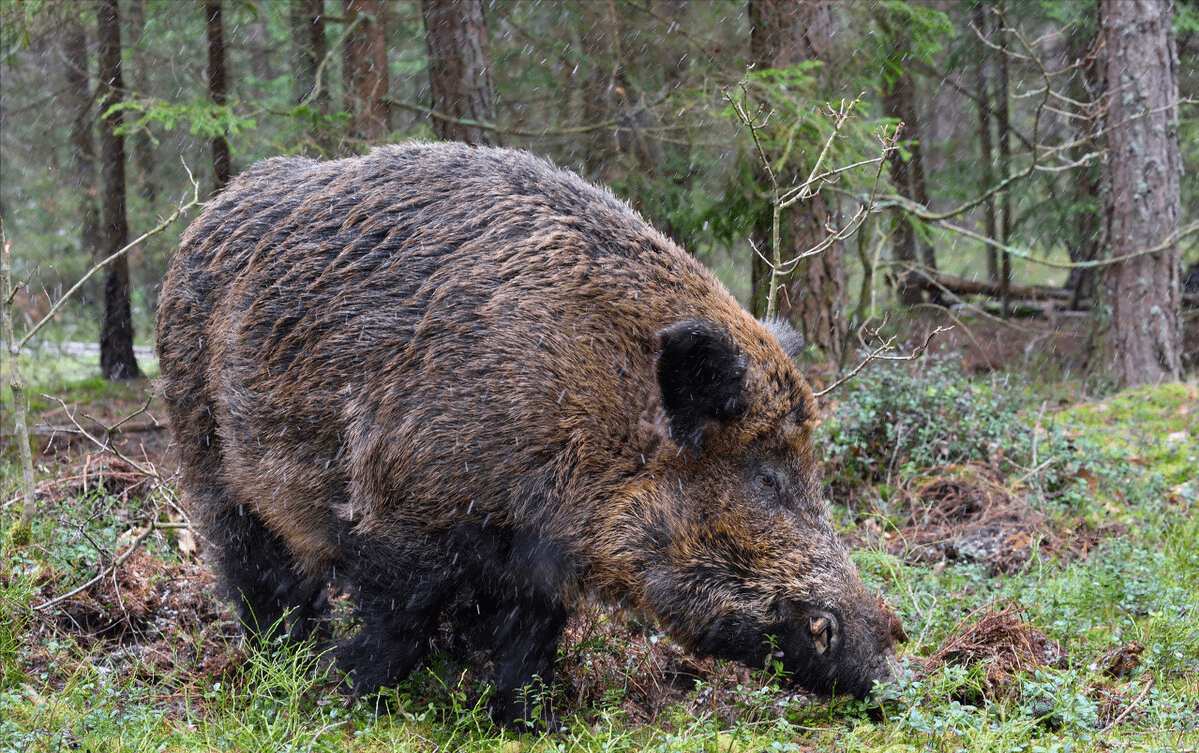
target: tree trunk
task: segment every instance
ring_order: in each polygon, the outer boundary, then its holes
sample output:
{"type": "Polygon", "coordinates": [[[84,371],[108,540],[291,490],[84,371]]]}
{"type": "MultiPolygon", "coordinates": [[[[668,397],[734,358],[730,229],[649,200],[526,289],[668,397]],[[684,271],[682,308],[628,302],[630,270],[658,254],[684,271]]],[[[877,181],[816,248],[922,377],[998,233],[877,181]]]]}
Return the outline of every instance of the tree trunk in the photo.
{"type": "Polygon", "coordinates": [[[1181,333],[1180,246],[1176,239],[1181,213],[1180,188],[1181,163],[1178,124],[1177,58],[1170,0],[1101,0],[1099,5],[1107,47],[1107,84],[1110,96],[1108,119],[1108,168],[1110,187],[1107,223],[1111,254],[1115,258],[1167,243],[1166,248],[1106,267],[1100,309],[1108,314],[1100,336],[1102,367],[1110,365],[1123,388],[1181,378],[1181,333]]]}
{"type": "Polygon", "coordinates": [[[68,20],[63,39],[63,57],[65,65],[65,95],[71,113],[71,179],[79,195],[80,235],[80,249],[90,258],[96,258],[102,245],[100,213],[97,202],[98,195],[93,130],[95,119],[95,104],[89,84],[89,67],[86,32],[77,18],[72,17],[68,20]]]}
{"type": "MultiPolygon", "coordinates": [[[[227,103],[227,73],[223,35],[222,0],[205,0],[205,12],[207,24],[208,64],[209,93],[212,103],[224,107],[227,103]]],[[[214,181],[214,194],[220,192],[228,183],[232,176],[229,145],[227,140],[223,135],[214,137],[210,141],[214,181]]]]}
{"type": "Polygon", "coordinates": [[[432,123],[434,132],[440,139],[479,144],[494,144],[493,131],[475,124],[492,122],[494,97],[489,71],[489,45],[482,0],[421,0],[428,55],[429,80],[432,97],[431,109],[443,117],[435,117],[432,123]]]}
{"type": "MultiPolygon", "coordinates": [[[[1071,161],[1080,161],[1089,153],[1100,150],[1102,92],[1104,88],[1101,66],[1094,55],[1099,37],[1095,32],[1088,35],[1075,33],[1067,40],[1067,56],[1070,61],[1081,61],[1082,69],[1078,75],[1071,77],[1067,93],[1075,102],[1085,103],[1086,118],[1074,120],[1073,136],[1076,143],[1070,150],[1071,161]]],[[[1093,163],[1076,168],[1073,174],[1078,177],[1071,181],[1073,212],[1072,233],[1066,244],[1072,262],[1090,262],[1098,259],[1102,251],[1104,230],[1102,212],[1103,169],[1099,164],[1093,163]]],[[[1078,308],[1080,302],[1093,300],[1095,296],[1096,269],[1075,267],[1071,269],[1065,287],[1072,291],[1071,308],[1078,308]]]]}
{"type": "MultiPolygon", "coordinates": [[[[123,90],[118,0],[97,0],[100,84],[106,91],[101,107],[103,117],[101,131],[101,151],[102,171],[105,181],[103,200],[104,243],[102,252],[105,257],[124,247],[128,241],[125,188],[125,159],[123,137],[116,132],[122,121],[122,112],[107,112],[122,101],[123,90]]],[[[133,329],[131,316],[128,261],[125,255],[111,263],[105,282],[104,315],[100,336],[101,370],[104,377],[111,380],[134,379],[140,375],[133,349],[133,329]]]]}
{"type": "MultiPolygon", "coordinates": [[[[1011,134],[1009,100],[1010,95],[1008,57],[1006,51],[1007,37],[1001,22],[999,38],[1000,51],[997,57],[998,67],[998,90],[996,96],[996,112],[998,143],[999,179],[1003,181],[1009,179],[1011,172],[1011,153],[1010,144],[1011,134]]],[[[1006,247],[1010,239],[1012,220],[1012,200],[1009,186],[1000,193],[999,232],[998,241],[1006,247]]],[[[998,282],[1000,287],[1001,315],[1007,318],[1009,303],[1009,291],[1011,284],[1011,257],[1007,251],[1000,251],[1000,265],[998,282]]]]}
{"type": "MultiPolygon", "coordinates": [[[[896,80],[885,87],[882,97],[883,112],[886,117],[897,119],[904,125],[900,140],[909,151],[909,158],[905,159],[898,149],[889,158],[891,181],[901,195],[915,199],[916,182],[914,169],[920,152],[912,150],[915,145],[918,149],[918,131],[912,102],[914,83],[910,74],[905,71],[896,80]]],[[[905,305],[914,305],[923,302],[923,284],[922,277],[917,270],[920,258],[919,241],[915,228],[908,214],[903,209],[894,209],[893,214],[892,241],[894,259],[899,262],[898,273],[895,277],[899,301],[905,305]]]]}
{"type": "MultiPolygon", "coordinates": [[[[780,312],[798,325],[808,345],[818,347],[827,359],[839,364],[848,339],[848,319],[845,306],[847,282],[844,261],[844,244],[838,240],[819,254],[802,260],[791,276],[788,287],[790,310],[785,313],[780,306],[780,312]]],[[[796,254],[814,247],[826,238],[828,225],[835,227],[840,223],[830,220],[830,204],[823,195],[816,195],[802,206],[791,211],[787,221],[792,241],[791,246],[796,254]]]]}
{"type": "MultiPolygon", "coordinates": [[[[892,182],[899,194],[925,206],[930,202],[923,169],[922,142],[915,104],[916,91],[915,80],[908,68],[900,62],[898,73],[883,81],[881,94],[883,112],[886,117],[896,119],[904,123],[899,142],[909,155],[906,160],[898,149],[891,154],[889,164],[892,182]]],[[[928,286],[924,273],[935,274],[937,266],[933,247],[919,237],[910,215],[902,209],[895,209],[893,216],[892,240],[894,258],[899,264],[899,273],[896,277],[897,295],[903,305],[913,305],[923,302],[925,290],[936,301],[936,291],[928,286]]],[[[901,26],[897,27],[878,10],[876,19],[883,33],[888,36],[901,59],[910,46],[907,33],[901,26]]]]}
{"type": "MultiPolygon", "coordinates": [[[[982,40],[989,40],[991,23],[988,11],[989,5],[977,1],[973,7],[972,21],[981,38],[975,46],[977,56],[976,65],[978,110],[979,114],[978,132],[980,148],[980,188],[986,194],[994,186],[993,166],[994,152],[992,140],[991,115],[992,104],[990,86],[991,50],[982,40]]],[[[996,238],[996,212],[994,198],[989,196],[983,203],[985,237],[989,239],[996,238]]],[[[997,283],[999,277],[998,252],[994,246],[988,244],[985,249],[989,281],[997,283]]]]}
{"type": "MultiPolygon", "coordinates": [[[[785,44],[787,37],[786,30],[792,29],[796,7],[786,0],[748,0],[748,14],[750,25],[750,60],[755,70],[759,71],[779,67],[785,67],[795,62],[785,44]]],[[[752,241],[758,252],[751,256],[751,290],[750,311],[758,318],[764,317],[769,307],[771,268],[769,261],[771,244],[772,214],[769,208],[759,214],[752,233],[752,241]]],[[[758,155],[754,154],[754,181],[757,186],[769,188],[769,178],[762,165],[758,164],[758,155]]],[[[776,302],[780,315],[786,306],[786,300],[776,302]]],[[[780,286],[780,295],[786,289],[780,286]]]]}
{"type": "MultiPolygon", "coordinates": [[[[845,344],[848,322],[845,308],[846,284],[843,243],[837,241],[820,254],[804,259],[783,279],[775,304],[778,315],[791,321],[803,334],[807,343],[819,348],[828,359],[839,360],[845,344]]],[[[813,0],[796,3],[785,0],[750,0],[748,11],[751,24],[750,51],[755,70],[789,67],[808,60],[829,60],[836,24],[831,5],[813,0]]],[[[795,258],[824,241],[837,213],[836,205],[823,194],[818,194],[788,210],[781,228],[780,250],[783,262],[795,258]]],[[[772,266],[755,253],[753,257],[751,310],[759,317],[768,310],[772,266]]],[[[754,230],[754,242],[769,257],[772,211],[767,209],[754,230]]],[[[782,185],[794,184],[808,175],[777,176],[782,185]]],[[[768,186],[769,180],[759,167],[757,177],[758,186],[768,186]]]]}
{"type": "MultiPolygon", "coordinates": [[[[136,166],[136,184],[141,195],[151,207],[156,200],[160,189],[155,179],[156,152],[149,126],[145,125],[133,134],[133,162],[136,166]]],[[[145,4],[144,0],[132,0],[128,7],[128,26],[132,34],[127,46],[132,53],[131,88],[146,95],[150,88],[147,78],[148,64],[140,42],[146,26],[145,4]]]]}
{"type": "MultiPolygon", "coordinates": [[[[585,69],[581,88],[582,108],[582,123],[597,124],[612,120],[622,104],[619,92],[626,92],[619,27],[615,5],[607,2],[586,2],[580,4],[580,14],[583,27],[581,39],[585,69]]],[[[610,185],[617,177],[617,128],[593,129],[584,135],[583,159],[586,173],[590,179],[610,185]]]]}
{"type": "Polygon", "coordinates": [[[326,74],[319,69],[328,52],[323,5],[323,0],[292,0],[290,15],[293,35],[294,65],[294,100],[298,104],[310,99],[309,104],[319,112],[327,112],[328,89],[323,80],[318,81],[318,74],[323,78],[326,74]]]}
{"type": "Polygon", "coordinates": [[[344,51],[343,74],[347,110],[351,116],[349,131],[353,138],[370,141],[384,137],[390,130],[389,122],[387,52],[385,33],[385,0],[345,0],[345,21],[353,27],[346,41],[344,51]]]}
{"type": "MultiPolygon", "coordinates": [[[[808,345],[818,347],[826,359],[839,363],[848,340],[847,289],[843,242],[837,240],[820,254],[801,260],[792,273],[788,286],[789,311],[784,313],[802,332],[808,345]]],[[[832,61],[831,46],[837,29],[831,5],[815,0],[805,0],[798,4],[787,42],[795,58],[790,64],[810,60],[832,61]]],[[[791,209],[787,221],[791,239],[783,254],[784,259],[795,257],[817,246],[827,238],[830,228],[839,228],[840,210],[836,200],[821,192],[791,209]]],[[[826,69],[823,83],[828,85],[826,69]]]]}

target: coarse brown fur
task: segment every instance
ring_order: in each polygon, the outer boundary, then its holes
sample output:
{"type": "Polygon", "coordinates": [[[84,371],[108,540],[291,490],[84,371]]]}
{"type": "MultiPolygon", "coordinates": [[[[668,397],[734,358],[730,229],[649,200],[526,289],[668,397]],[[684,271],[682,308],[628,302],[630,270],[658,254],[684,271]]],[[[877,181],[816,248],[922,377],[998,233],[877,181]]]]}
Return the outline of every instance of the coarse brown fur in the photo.
{"type": "Polygon", "coordinates": [[[303,638],[326,609],[325,588],[335,580],[353,594],[363,628],[338,651],[359,695],[402,680],[423,658],[438,621],[447,615],[494,659],[498,690],[493,711],[505,723],[526,717],[517,690],[551,673],[557,642],[571,606],[588,594],[650,614],[688,648],[761,666],[773,651],[801,683],[864,696],[874,681],[890,679],[891,640],[886,620],[829,524],[811,436],[817,420],[813,394],[771,328],[750,317],[707,270],[611,194],[523,152],[414,142],[335,162],[277,158],[258,164],[232,182],[187,230],[161,295],[158,335],[162,387],[181,449],[183,489],[216,553],[216,568],[253,634],[290,620],[292,636],[303,638]]]}

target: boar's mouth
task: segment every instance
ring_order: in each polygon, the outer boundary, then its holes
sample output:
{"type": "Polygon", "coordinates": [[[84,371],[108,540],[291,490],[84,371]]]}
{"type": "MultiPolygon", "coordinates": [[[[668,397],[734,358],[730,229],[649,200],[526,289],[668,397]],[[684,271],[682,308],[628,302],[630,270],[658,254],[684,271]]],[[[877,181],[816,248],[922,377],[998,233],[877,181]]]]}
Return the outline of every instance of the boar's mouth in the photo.
{"type": "Polygon", "coordinates": [[[751,667],[763,667],[774,661],[780,662],[788,682],[819,693],[852,695],[862,700],[870,695],[876,681],[886,684],[896,680],[893,642],[865,615],[849,620],[839,611],[783,599],[774,609],[774,620],[767,625],[746,616],[734,613],[717,616],[693,648],[699,652],[739,662],[751,667]]]}
{"type": "Polygon", "coordinates": [[[882,616],[869,607],[848,618],[844,612],[801,602],[782,600],[777,607],[778,621],[766,635],[773,636],[773,659],[780,661],[791,681],[816,692],[852,695],[862,700],[871,694],[876,681],[885,685],[896,680],[893,641],[882,616]]]}

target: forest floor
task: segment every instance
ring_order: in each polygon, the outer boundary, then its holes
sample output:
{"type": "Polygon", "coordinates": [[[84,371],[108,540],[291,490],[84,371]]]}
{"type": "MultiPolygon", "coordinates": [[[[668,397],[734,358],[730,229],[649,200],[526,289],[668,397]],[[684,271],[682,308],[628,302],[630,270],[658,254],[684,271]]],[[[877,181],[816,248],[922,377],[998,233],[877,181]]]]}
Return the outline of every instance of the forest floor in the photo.
{"type": "MultiPolygon", "coordinates": [[[[551,704],[570,729],[569,736],[516,736],[495,731],[478,709],[483,675],[474,667],[435,661],[398,690],[397,713],[384,717],[345,704],[340,679],[323,659],[306,652],[264,655],[246,648],[229,605],[214,598],[212,576],[174,493],[176,468],[162,409],[148,379],[116,387],[91,380],[49,386],[35,402],[39,519],[32,544],[5,552],[0,587],[0,751],[119,750],[659,750],[1199,750],[1199,408],[1199,387],[1187,384],[1094,398],[1070,375],[1084,367],[1085,331],[1069,322],[1035,323],[1020,334],[983,320],[939,338],[936,371],[866,377],[826,405],[827,472],[836,520],[869,585],[881,592],[910,638],[900,652],[914,679],[882,704],[817,697],[745,667],[687,655],[652,625],[599,605],[585,605],[567,627],[551,704]],[[862,440],[885,420],[901,427],[909,414],[928,424],[937,436],[909,446],[902,438],[862,440]],[[1020,394],[1021,404],[978,413],[1020,394]]],[[[0,522],[10,525],[20,505],[8,441],[0,522]]],[[[335,618],[348,625],[345,597],[337,597],[335,618]]]]}

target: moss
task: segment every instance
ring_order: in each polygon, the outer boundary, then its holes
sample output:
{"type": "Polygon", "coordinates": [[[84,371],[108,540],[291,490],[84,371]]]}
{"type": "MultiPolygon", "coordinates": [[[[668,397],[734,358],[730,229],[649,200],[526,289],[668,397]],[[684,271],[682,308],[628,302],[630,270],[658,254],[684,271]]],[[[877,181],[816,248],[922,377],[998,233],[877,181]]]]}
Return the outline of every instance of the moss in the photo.
{"type": "Polygon", "coordinates": [[[7,540],[8,546],[15,547],[20,547],[27,546],[31,540],[32,531],[30,526],[18,520],[13,524],[8,533],[7,540]]]}
{"type": "Polygon", "coordinates": [[[1199,466],[1199,386],[1177,383],[1132,389],[1118,393],[1100,401],[1078,405],[1063,411],[1058,418],[1061,425],[1073,434],[1137,464],[1155,470],[1170,485],[1183,484],[1197,477],[1199,466]]]}

